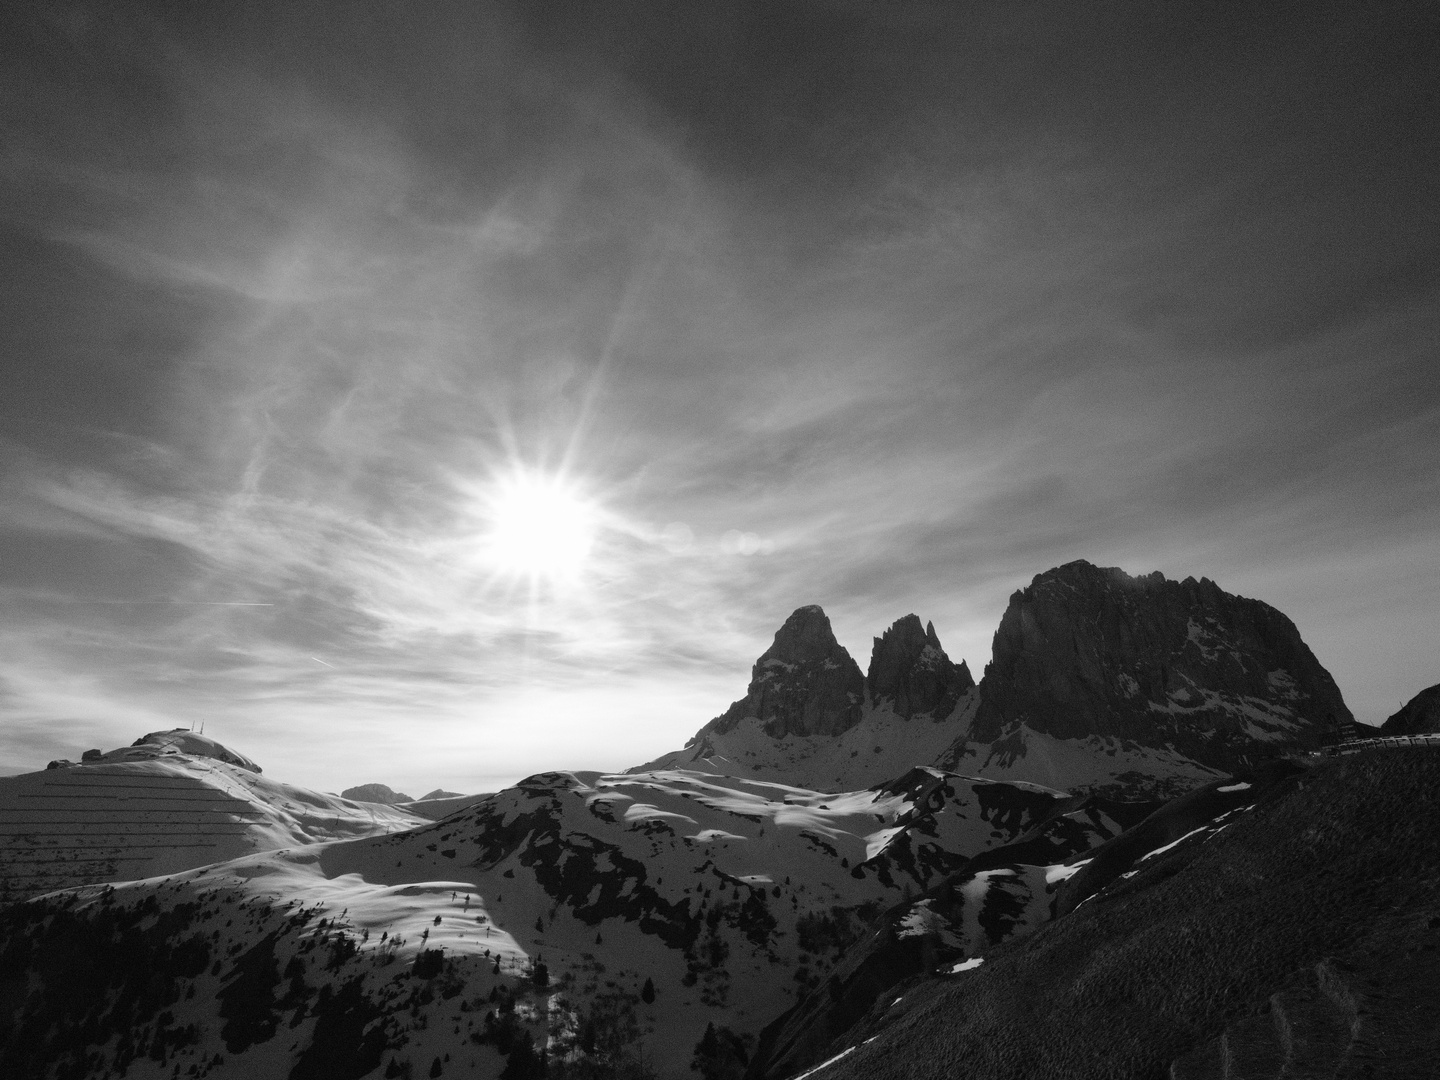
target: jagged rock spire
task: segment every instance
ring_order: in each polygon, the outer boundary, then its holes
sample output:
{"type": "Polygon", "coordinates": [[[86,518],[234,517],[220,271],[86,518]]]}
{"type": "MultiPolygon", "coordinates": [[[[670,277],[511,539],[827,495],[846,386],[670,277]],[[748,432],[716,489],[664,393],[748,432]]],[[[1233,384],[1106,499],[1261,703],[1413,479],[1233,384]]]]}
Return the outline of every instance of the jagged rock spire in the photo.
{"type": "Polygon", "coordinates": [[[923,713],[938,721],[949,716],[961,695],[974,686],[974,681],[964,661],[957,665],[951,662],[941,646],[932,622],[923,625],[913,612],[899,619],[874,642],[867,681],[873,701],[890,700],[897,715],[907,719],[923,713]]]}
{"type": "Polygon", "coordinates": [[[778,738],[787,735],[836,735],[858,722],[864,697],[864,679],[854,659],[835,639],[828,617],[818,605],[809,605],[795,610],[776,634],[771,647],[756,661],[746,696],[732,704],[728,710],[699,733],[728,731],[747,716],[763,720],[766,733],[778,738]]]}

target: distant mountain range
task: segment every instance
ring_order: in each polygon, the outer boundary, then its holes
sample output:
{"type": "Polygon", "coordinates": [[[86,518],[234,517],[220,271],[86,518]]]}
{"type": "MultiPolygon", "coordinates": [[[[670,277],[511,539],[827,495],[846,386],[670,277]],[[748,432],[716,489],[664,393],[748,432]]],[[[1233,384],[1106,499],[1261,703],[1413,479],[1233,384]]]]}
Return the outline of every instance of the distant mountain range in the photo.
{"type": "MultiPolygon", "coordinates": [[[[1351,720],[1338,691],[1283,614],[1202,581],[1132,576],[1078,562],[1044,573],[1011,598],[981,683],[946,655],[934,627],[909,614],[875,639],[866,673],[836,641],[820,607],[797,609],[755,664],[747,692],[681,749],[623,774],[544,772],[496,794],[409,800],[379,784],[327,796],[275,783],[233,750],[177,732],[148,735],[135,747],[0,782],[0,824],[28,869],[8,874],[10,900],[64,884],[88,883],[0,909],[0,1075],[76,1077],[718,1077],[969,1076],[1220,1077],[1242,1057],[1250,1076],[1399,1075],[1439,1047],[1405,1025],[1411,1001],[1430,1008],[1437,906],[1440,753],[1412,744],[1330,760],[1315,754],[1325,733],[1351,720]],[[124,839],[126,862],[75,854],[124,839]]],[[[1431,688],[1396,726],[1429,725],[1431,688]]]]}
{"type": "MultiPolygon", "coordinates": [[[[448,791],[438,788],[416,799],[408,795],[394,791],[384,784],[372,783],[348,788],[341,792],[341,798],[359,802],[371,802],[386,805],[410,808],[415,804],[442,802],[448,804],[455,800],[463,800],[469,797],[461,793],[448,791]]],[[[428,812],[430,807],[414,810],[428,817],[434,817],[433,813],[428,812]]]]}

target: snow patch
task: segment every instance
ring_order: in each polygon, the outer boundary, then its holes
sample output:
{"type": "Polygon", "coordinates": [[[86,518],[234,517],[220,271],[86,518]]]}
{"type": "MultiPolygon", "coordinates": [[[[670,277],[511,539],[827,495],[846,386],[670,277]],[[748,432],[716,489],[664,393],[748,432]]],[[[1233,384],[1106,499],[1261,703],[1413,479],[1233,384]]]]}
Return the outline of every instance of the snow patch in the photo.
{"type": "Polygon", "coordinates": [[[716,828],[703,830],[695,835],[685,838],[699,842],[706,842],[714,840],[746,840],[744,836],[716,828]]]}
{"type": "Polygon", "coordinates": [[[668,819],[687,823],[692,826],[698,826],[698,822],[689,816],[670,811],[663,810],[651,804],[635,803],[625,809],[624,820],[628,823],[655,821],[668,819]]]}
{"type": "Polygon", "coordinates": [[[1085,859],[1073,864],[1058,864],[1045,867],[1045,881],[1047,885],[1053,885],[1069,879],[1093,859],[1085,859]]]}
{"type": "Polygon", "coordinates": [[[866,845],[866,853],[865,857],[867,861],[873,859],[887,847],[891,839],[905,831],[903,825],[880,830],[865,837],[866,845]]]}
{"type": "Polygon", "coordinates": [[[1289,700],[1298,699],[1301,695],[1297,682],[1290,672],[1284,669],[1277,669],[1267,673],[1267,681],[1273,690],[1279,695],[1289,700]]]}
{"type": "Polygon", "coordinates": [[[938,931],[944,925],[944,921],[938,914],[931,910],[931,900],[927,898],[918,902],[902,917],[897,937],[902,938],[914,936],[921,936],[938,931]]]}
{"type": "Polygon", "coordinates": [[[1016,871],[1006,868],[977,872],[973,878],[959,886],[961,894],[967,904],[978,905],[982,903],[990,886],[990,879],[994,877],[1016,876],[1016,871]]]}
{"type": "Polygon", "coordinates": [[[1207,824],[1192,830],[1176,840],[1159,848],[1153,850],[1143,855],[1139,861],[1143,861],[1157,855],[1161,854],[1174,848],[1189,838],[1198,834],[1209,830],[1211,826],[1207,824]]]}
{"type": "Polygon", "coordinates": [[[810,1077],[834,1064],[854,1051],[857,1047],[851,1046],[809,1070],[791,1079],[794,1080],[805,1080],[810,1077]]]}

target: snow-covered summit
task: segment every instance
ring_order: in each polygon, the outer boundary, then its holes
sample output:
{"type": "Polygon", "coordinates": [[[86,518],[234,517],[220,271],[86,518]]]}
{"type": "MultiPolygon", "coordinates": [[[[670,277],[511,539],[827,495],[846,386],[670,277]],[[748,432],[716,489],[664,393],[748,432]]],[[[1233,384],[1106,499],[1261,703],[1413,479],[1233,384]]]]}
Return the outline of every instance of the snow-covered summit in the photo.
{"type": "Polygon", "coordinates": [[[252,760],[211,738],[183,729],[148,734],[131,745],[107,752],[88,751],[79,762],[54,762],[45,770],[0,779],[0,904],[71,886],[145,878],[285,846],[389,832],[422,823],[426,818],[403,809],[356,802],[265,778],[252,760]]]}
{"type": "Polygon", "coordinates": [[[203,734],[181,728],[166,731],[149,733],[137,740],[130,748],[114,751],[104,756],[104,760],[133,760],[153,748],[161,754],[171,752],[215,759],[258,774],[263,772],[262,768],[252,760],[203,734]]]}
{"type": "MultiPolygon", "coordinates": [[[[258,774],[263,772],[262,768],[251,759],[230,749],[214,739],[190,729],[178,727],[170,730],[148,733],[129,746],[106,752],[97,749],[85,751],[79,764],[111,763],[123,761],[141,761],[181,755],[197,758],[210,758],[258,774]]],[[[65,759],[59,759],[49,763],[49,769],[72,767],[78,763],[65,759]]]]}

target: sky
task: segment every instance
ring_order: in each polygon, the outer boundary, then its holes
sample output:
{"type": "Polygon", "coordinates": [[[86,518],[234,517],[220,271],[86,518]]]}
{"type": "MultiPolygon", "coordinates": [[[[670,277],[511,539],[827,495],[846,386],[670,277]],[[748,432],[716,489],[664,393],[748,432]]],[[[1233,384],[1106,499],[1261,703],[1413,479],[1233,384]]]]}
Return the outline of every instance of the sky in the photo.
{"type": "Polygon", "coordinates": [[[1440,12],[1433,4],[765,2],[71,3],[6,4],[0,38],[0,764],[13,772],[193,722],[283,779],[328,791],[376,781],[410,793],[489,790],[544,768],[625,769],[676,747],[744,692],[751,665],[793,608],[818,602],[863,669],[873,637],[912,610],[979,676],[1010,593],[1070,559],[1212,580],[1285,611],[1363,721],[1377,723],[1440,676],[1440,83],[1433,60],[1440,12]]]}

